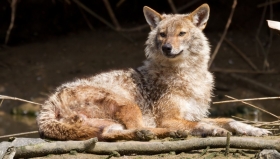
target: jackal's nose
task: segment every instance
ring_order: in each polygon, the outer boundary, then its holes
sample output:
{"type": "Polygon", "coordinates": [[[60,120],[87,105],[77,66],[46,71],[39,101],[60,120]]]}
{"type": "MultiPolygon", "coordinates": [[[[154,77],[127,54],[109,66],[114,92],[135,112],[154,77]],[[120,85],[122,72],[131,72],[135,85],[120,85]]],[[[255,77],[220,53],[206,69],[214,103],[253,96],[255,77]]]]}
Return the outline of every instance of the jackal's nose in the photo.
{"type": "Polygon", "coordinates": [[[172,45],[168,43],[166,45],[165,43],[162,47],[163,52],[167,54],[171,54],[170,53],[172,49],[172,45]]]}

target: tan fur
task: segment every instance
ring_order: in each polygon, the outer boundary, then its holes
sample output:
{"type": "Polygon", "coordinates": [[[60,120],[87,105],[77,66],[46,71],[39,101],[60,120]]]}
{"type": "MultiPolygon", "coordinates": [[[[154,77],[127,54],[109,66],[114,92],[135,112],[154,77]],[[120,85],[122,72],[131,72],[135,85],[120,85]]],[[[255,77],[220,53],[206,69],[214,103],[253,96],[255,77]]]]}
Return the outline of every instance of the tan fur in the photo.
{"type": "Polygon", "coordinates": [[[200,135],[225,136],[228,131],[244,134],[257,136],[269,134],[271,132],[257,128],[229,119],[224,118],[216,119],[207,119],[209,106],[213,84],[213,78],[207,67],[210,51],[209,45],[207,39],[202,32],[206,25],[209,15],[209,6],[204,4],[190,14],[161,15],[148,7],[144,7],[144,14],[146,19],[152,30],[147,39],[145,52],[148,59],[144,61],[144,65],[136,69],[118,70],[99,74],[85,79],[81,79],[62,85],[56,91],[44,104],[37,119],[40,134],[45,137],[62,140],[79,140],[97,137],[101,140],[113,141],[114,140],[149,140],[156,136],[160,138],[167,137],[184,137],[188,133],[195,135],[200,135]]]}

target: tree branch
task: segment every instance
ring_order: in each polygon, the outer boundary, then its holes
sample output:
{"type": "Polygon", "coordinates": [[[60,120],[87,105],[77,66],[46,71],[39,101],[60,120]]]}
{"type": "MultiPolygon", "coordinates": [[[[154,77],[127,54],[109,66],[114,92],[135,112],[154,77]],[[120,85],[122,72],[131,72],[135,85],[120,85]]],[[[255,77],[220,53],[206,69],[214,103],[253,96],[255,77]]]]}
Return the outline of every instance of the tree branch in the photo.
{"type": "MultiPolygon", "coordinates": [[[[147,155],[165,153],[172,151],[181,152],[201,149],[205,149],[208,145],[212,148],[225,148],[227,144],[227,137],[210,137],[208,138],[193,138],[185,140],[175,141],[163,141],[141,142],[134,141],[120,142],[96,142],[95,138],[83,141],[60,141],[47,143],[43,143],[32,145],[17,147],[15,157],[18,158],[22,158],[39,156],[43,156],[49,154],[58,154],[67,153],[73,150],[80,152],[84,152],[95,154],[105,155],[109,155],[113,152],[117,152],[122,155],[126,155],[135,154],[139,155],[143,154],[147,155]]],[[[274,149],[280,152],[280,139],[272,139],[274,138],[267,139],[259,137],[230,137],[230,144],[231,148],[248,149],[260,150],[265,149],[274,149]]]]}
{"type": "Polygon", "coordinates": [[[280,92],[279,90],[268,86],[253,79],[243,76],[237,74],[231,73],[230,76],[235,79],[238,80],[242,81],[254,86],[255,87],[268,93],[271,94],[275,95],[280,96],[280,92]]]}
{"type": "MultiPolygon", "coordinates": [[[[86,152],[97,154],[109,154],[113,151],[118,151],[121,155],[134,154],[151,154],[166,153],[172,151],[176,151],[180,152],[201,149],[205,149],[208,145],[212,148],[226,148],[226,137],[210,137],[208,138],[195,138],[186,140],[178,141],[154,142],[137,142],[133,141],[129,142],[116,142],[112,143],[104,142],[100,142],[96,143],[96,146],[92,149],[90,149],[86,152]]],[[[280,150],[280,139],[275,140],[271,140],[262,138],[250,137],[232,137],[230,142],[231,148],[252,149],[256,150],[269,148],[273,149],[280,150]]]]}
{"type": "Polygon", "coordinates": [[[78,152],[83,152],[95,145],[96,141],[97,143],[97,138],[93,138],[88,140],[82,141],[63,141],[45,142],[37,144],[24,146],[18,147],[16,147],[16,151],[15,158],[25,158],[36,157],[45,156],[49,154],[61,154],[68,153],[73,150],[75,150],[78,152]]]}
{"type": "Polygon", "coordinates": [[[8,29],[6,34],[5,41],[5,45],[9,44],[8,43],[11,31],[13,29],[14,25],[14,24],[16,13],[17,0],[12,0],[11,5],[11,21],[8,29]]]}
{"type": "Polygon", "coordinates": [[[233,2],[231,12],[229,16],[228,20],[223,33],[220,39],[220,40],[217,45],[209,61],[209,65],[208,63],[209,68],[211,67],[212,63],[215,58],[222,43],[227,33],[229,27],[231,23],[234,12],[237,4],[237,0],[233,0],[233,2]]]}
{"type": "MultiPolygon", "coordinates": [[[[18,98],[14,97],[7,96],[3,95],[0,95],[0,99],[5,100],[3,99],[15,100],[29,103],[37,105],[42,105],[42,104],[30,101],[18,98]]],[[[0,105],[1,107],[1,103],[0,105]]]]}

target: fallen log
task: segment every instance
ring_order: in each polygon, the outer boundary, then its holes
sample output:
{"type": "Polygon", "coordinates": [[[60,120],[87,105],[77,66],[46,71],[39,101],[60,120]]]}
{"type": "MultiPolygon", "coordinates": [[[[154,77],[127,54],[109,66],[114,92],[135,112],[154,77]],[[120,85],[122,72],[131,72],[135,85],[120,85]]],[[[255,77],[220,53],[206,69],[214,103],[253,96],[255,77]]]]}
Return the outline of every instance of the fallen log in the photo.
{"type": "Polygon", "coordinates": [[[51,154],[61,154],[68,153],[71,151],[83,152],[92,146],[94,147],[95,143],[97,142],[97,138],[92,138],[92,139],[81,141],[54,141],[39,143],[40,144],[29,145],[17,147],[15,149],[16,153],[15,154],[15,158],[27,158],[45,156],[51,154]]]}
{"type": "MultiPolygon", "coordinates": [[[[95,143],[96,139],[92,139],[83,141],[64,141],[49,142],[26,146],[16,147],[16,151],[15,158],[25,158],[30,157],[43,156],[49,154],[59,154],[68,153],[72,150],[75,150],[79,152],[83,152],[102,155],[109,155],[113,153],[113,152],[117,152],[121,155],[150,155],[154,154],[167,153],[172,151],[179,152],[184,152],[194,150],[205,149],[208,145],[211,148],[225,148],[227,144],[227,137],[211,137],[207,138],[193,138],[184,140],[176,141],[160,141],[140,142],[136,141],[116,142],[99,142],[95,143]]],[[[230,137],[230,148],[246,149],[257,150],[270,149],[274,149],[280,152],[280,138],[276,139],[272,137],[266,137],[268,138],[260,137],[230,137]]]]}
{"type": "MultiPolygon", "coordinates": [[[[86,151],[89,153],[107,155],[115,151],[116,151],[122,155],[136,154],[139,155],[144,154],[149,155],[163,153],[167,153],[171,151],[180,152],[190,151],[192,150],[205,149],[208,145],[211,148],[226,148],[226,141],[227,141],[226,137],[210,137],[208,138],[196,138],[178,141],[153,142],[138,142],[134,141],[124,142],[116,142],[112,143],[106,142],[100,142],[96,143],[95,147],[86,151]]],[[[280,139],[275,140],[271,140],[262,138],[248,137],[231,137],[230,142],[230,148],[250,149],[257,150],[267,149],[271,149],[280,150],[280,139]]]]}

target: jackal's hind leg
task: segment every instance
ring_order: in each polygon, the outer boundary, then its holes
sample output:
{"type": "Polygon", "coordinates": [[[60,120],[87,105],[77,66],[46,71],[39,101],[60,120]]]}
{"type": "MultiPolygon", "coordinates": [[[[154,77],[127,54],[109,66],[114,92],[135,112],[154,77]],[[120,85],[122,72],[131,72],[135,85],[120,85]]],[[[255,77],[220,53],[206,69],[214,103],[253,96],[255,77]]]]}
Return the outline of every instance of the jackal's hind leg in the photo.
{"type": "Polygon", "coordinates": [[[113,124],[115,125],[111,125],[105,128],[104,128],[103,132],[101,136],[101,140],[109,141],[126,140],[131,140],[144,141],[148,141],[155,138],[155,135],[150,130],[144,129],[124,129],[122,125],[118,124],[113,124]]]}
{"type": "Polygon", "coordinates": [[[162,121],[160,127],[167,128],[174,130],[177,130],[177,132],[186,132],[192,135],[197,136],[204,136],[202,137],[209,136],[226,136],[227,132],[228,132],[227,130],[216,125],[209,124],[205,122],[189,121],[182,119],[166,119],[162,121]]]}

